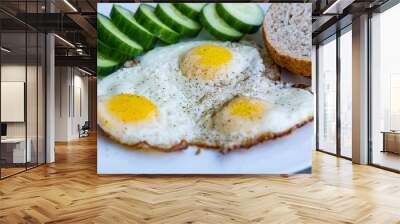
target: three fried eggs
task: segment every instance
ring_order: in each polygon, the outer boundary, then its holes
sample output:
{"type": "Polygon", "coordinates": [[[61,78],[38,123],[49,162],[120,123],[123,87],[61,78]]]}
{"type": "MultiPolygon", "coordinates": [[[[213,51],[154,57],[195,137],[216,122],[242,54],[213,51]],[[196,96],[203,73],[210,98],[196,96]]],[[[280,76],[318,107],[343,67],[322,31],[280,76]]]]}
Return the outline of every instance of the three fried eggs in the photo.
{"type": "Polygon", "coordinates": [[[223,149],[229,149],[251,145],[263,140],[280,135],[311,119],[313,115],[313,101],[312,94],[306,90],[295,88],[269,80],[266,74],[275,72],[272,66],[266,65],[256,46],[247,42],[232,43],[228,42],[204,41],[194,41],[156,48],[143,56],[137,66],[121,69],[103,79],[98,82],[98,124],[109,136],[123,144],[140,146],[144,144],[148,146],[165,150],[184,148],[188,145],[195,145],[223,149]]]}

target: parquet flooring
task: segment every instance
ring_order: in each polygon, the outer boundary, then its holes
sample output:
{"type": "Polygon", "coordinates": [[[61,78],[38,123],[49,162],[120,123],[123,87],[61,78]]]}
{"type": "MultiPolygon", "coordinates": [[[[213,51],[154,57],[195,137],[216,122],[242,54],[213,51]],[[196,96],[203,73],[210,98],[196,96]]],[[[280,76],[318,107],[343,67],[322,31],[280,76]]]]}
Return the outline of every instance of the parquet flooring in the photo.
{"type": "Polygon", "coordinates": [[[96,175],[96,144],[94,136],[69,144],[56,144],[56,163],[40,167],[4,180],[0,181],[0,223],[155,223],[305,223],[400,223],[400,175],[368,166],[352,165],[351,162],[318,152],[314,152],[313,175],[275,176],[160,176],[96,175]]]}
{"type": "Polygon", "coordinates": [[[6,177],[14,174],[25,170],[25,167],[17,168],[3,168],[5,167],[1,168],[1,173],[2,177],[6,177]]]}

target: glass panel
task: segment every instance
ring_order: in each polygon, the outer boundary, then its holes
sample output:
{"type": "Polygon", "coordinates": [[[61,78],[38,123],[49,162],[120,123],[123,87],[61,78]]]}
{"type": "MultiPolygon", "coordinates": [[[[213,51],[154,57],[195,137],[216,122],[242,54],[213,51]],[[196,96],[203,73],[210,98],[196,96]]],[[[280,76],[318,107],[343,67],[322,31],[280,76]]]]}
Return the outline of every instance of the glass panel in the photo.
{"type": "Polygon", "coordinates": [[[327,43],[319,46],[318,51],[318,83],[318,90],[319,98],[318,106],[319,116],[318,129],[319,133],[318,146],[320,150],[326,151],[332,153],[336,153],[336,38],[327,43]]]}
{"type": "Polygon", "coordinates": [[[2,57],[1,58],[1,121],[3,128],[1,144],[2,178],[25,170],[26,160],[30,161],[30,155],[31,151],[26,151],[26,126],[25,113],[26,79],[26,33],[1,33],[1,44],[3,48],[8,50],[1,50],[2,57]]]}
{"type": "MultiPolygon", "coordinates": [[[[27,78],[26,83],[27,93],[26,97],[27,123],[27,150],[32,152],[30,154],[30,159],[28,159],[27,166],[29,168],[37,166],[38,162],[38,99],[38,40],[38,34],[35,30],[31,30],[27,29],[27,78]]],[[[33,1],[31,2],[27,2],[27,6],[25,11],[28,13],[37,13],[39,10],[39,6],[37,1],[33,1]]],[[[38,19],[36,16],[31,19],[38,19]]]]}
{"type": "Polygon", "coordinates": [[[372,163],[393,169],[400,170],[400,107],[399,103],[400,87],[400,64],[398,60],[398,52],[400,52],[400,45],[397,43],[400,38],[400,33],[393,27],[397,27],[400,20],[400,3],[392,8],[380,14],[375,15],[372,19],[372,78],[371,82],[372,86],[372,109],[371,113],[372,125],[372,163]]]}
{"type": "Polygon", "coordinates": [[[340,76],[340,109],[341,131],[341,155],[351,158],[352,156],[352,34],[351,30],[341,35],[340,40],[340,67],[341,71],[340,76]]]}
{"type": "MultiPolygon", "coordinates": [[[[45,76],[44,72],[45,58],[45,35],[34,30],[29,29],[23,22],[19,22],[0,11],[0,17],[8,22],[1,24],[0,39],[2,57],[0,61],[1,69],[1,101],[2,141],[0,145],[0,177],[2,178],[16,173],[45,162],[45,76]]],[[[25,1],[20,0],[16,1],[0,1],[0,6],[10,12],[19,16],[23,16],[23,13],[43,13],[45,9],[45,0],[25,1]]]]}
{"type": "Polygon", "coordinates": [[[28,59],[27,64],[27,83],[26,81],[27,89],[27,109],[26,107],[27,113],[27,149],[31,151],[29,160],[27,164],[28,168],[33,167],[37,165],[38,156],[37,152],[38,148],[37,136],[38,128],[38,118],[37,120],[38,112],[38,106],[37,108],[38,100],[38,96],[37,92],[38,88],[37,84],[38,76],[37,64],[38,62],[38,48],[37,50],[38,42],[38,37],[36,31],[31,33],[27,33],[27,39],[28,37],[27,46],[28,59]]]}

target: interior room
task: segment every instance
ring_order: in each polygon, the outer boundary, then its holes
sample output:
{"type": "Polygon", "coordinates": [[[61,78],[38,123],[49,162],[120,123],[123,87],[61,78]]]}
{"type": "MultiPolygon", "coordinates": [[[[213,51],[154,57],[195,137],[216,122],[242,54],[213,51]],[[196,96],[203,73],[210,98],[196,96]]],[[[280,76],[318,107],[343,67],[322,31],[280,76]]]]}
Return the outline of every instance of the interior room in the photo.
{"type": "MultiPolygon", "coordinates": [[[[369,26],[368,30],[370,39],[366,44],[370,57],[366,62],[370,80],[365,85],[367,96],[368,111],[366,115],[368,132],[366,136],[371,145],[367,147],[370,151],[365,159],[372,165],[391,170],[399,170],[398,135],[398,101],[396,97],[398,93],[398,81],[396,76],[398,64],[393,60],[398,45],[394,43],[398,34],[392,27],[398,16],[399,5],[386,10],[371,12],[368,20],[369,26]]],[[[353,31],[352,22],[347,22],[345,16],[339,30],[326,31],[320,35],[321,39],[317,38],[313,39],[316,49],[317,76],[318,95],[317,110],[318,117],[317,150],[352,160],[352,114],[353,99],[352,94],[353,82],[361,82],[350,75],[355,71],[352,67],[354,60],[352,50],[357,42],[352,36],[353,31]]]]}
{"type": "MultiPolygon", "coordinates": [[[[268,3],[296,2],[312,4],[312,59],[311,86],[304,87],[312,92],[314,101],[312,164],[311,174],[295,173],[276,175],[132,175],[128,174],[114,175],[98,174],[97,136],[102,130],[98,128],[97,107],[98,68],[97,63],[97,3],[119,3],[123,1],[77,0],[1,0],[0,5],[0,113],[1,133],[0,156],[0,223],[254,223],[400,223],[400,133],[400,64],[398,58],[400,33],[397,28],[400,20],[400,2],[396,0],[352,0],[268,1],[268,3]]],[[[120,66],[131,66],[132,62],[120,66]]]]}
{"type": "MultiPolygon", "coordinates": [[[[54,150],[45,150],[50,148],[54,148],[54,144],[64,144],[70,141],[75,141],[88,136],[96,131],[96,99],[96,80],[93,63],[87,63],[91,60],[90,53],[96,44],[82,34],[86,32],[77,24],[68,28],[58,26],[59,18],[53,18],[53,24],[46,27],[39,25],[46,20],[40,17],[48,12],[73,11],[68,4],[60,3],[56,1],[2,1],[0,15],[3,22],[1,28],[1,97],[1,134],[2,138],[0,178],[5,178],[49,162],[54,161],[54,150]],[[54,80],[48,84],[49,73],[58,74],[53,76],[54,80]],[[50,31],[58,31],[51,38],[46,34],[50,31]],[[51,131],[46,129],[50,122],[55,127],[51,131]],[[65,36],[69,36],[71,40],[67,41],[65,36]],[[48,119],[54,116],[54,120],[48,119]]],[[[84,2],[85,10],[93,11],[93,5],[84,2]]]]}
{"type": "Polygon", "coordinates": [[[19,31],[14,31],[1,34],[1,42],[3,47],[1,53],[1,137],[1,177],[6,177],[32,168],[45,163],[45,82],[44,66],[45,60],[44,54],[45,36],[32,29],[27,29],[23,32],[19,31]]]}

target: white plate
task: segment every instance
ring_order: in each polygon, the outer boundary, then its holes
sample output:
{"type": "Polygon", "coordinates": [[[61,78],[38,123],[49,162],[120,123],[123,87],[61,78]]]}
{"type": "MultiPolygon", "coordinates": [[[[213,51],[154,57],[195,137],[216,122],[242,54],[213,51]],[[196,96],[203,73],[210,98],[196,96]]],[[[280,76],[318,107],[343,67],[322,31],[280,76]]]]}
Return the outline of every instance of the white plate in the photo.
{"type": "MultiPolygon", "coordinates": [[[[310,123],[296,130],[287,136],[253,146],[249,150],[244,149],[224,154],[217,151],[202,149],[200,154],[196,155],[197,148],[191,147],[185,150],[171,153],[149,152],[139,151],[114,142],[99,132],[97,146],[97,172],[100,174],[286,174],[311,171],[312,149],[312,138],[314,130],[313,123],[310,123]]],[[[296,76],[283,71],[282,80],[299,83],[310,84],[310,80],[296,76]]],[[[97,11],[105,15],[109,15],[112,5],[111,3],[99,3],[97,11]]],[[[253,39],[263,47],[261,29],[258,33],[247,36],[253,39]]],[[[138,5],[133,3],[117,3],[135,12],[138,5]]],[[[195,40],[208,39],[214,39],[203,30],[195,40]]],[[[265,11],[268,7],[269,3],[262,3],[261,6],[265,11]]]]}

